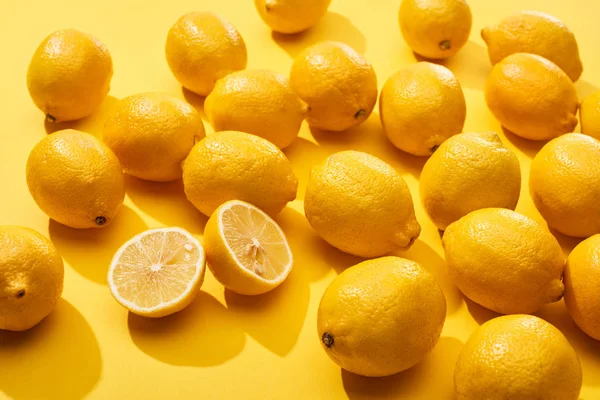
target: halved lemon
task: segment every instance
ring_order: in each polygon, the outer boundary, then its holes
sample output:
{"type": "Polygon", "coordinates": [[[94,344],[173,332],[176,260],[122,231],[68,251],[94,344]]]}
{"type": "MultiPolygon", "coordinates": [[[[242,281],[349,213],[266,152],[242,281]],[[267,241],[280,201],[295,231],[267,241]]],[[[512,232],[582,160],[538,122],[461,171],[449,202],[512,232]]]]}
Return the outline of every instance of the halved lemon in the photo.
{"type": "Polygon", "coordinates": [[[227,288],[240,294],[249,295],[256,295],[265,293],[277,287],[286,279],[290,272],[293,264],[293,256],[284,233],[275,221],[264,212],[249,203],[233,200],[223,204],[212,214],[206,226],[204,234],[204,243],[207,255],[208,266],[215,278],[227,288]]]}
{"type": "Polygon", "coordinates": [[[134,237],[123,245],[114,256],[108,274],[108,286],[116,301],[133,313],[143,316],[156,318],[166,316],[182,310],[194,300],[204,279],[205,271],[205,253],[201,244],[188,232],[180,228],[160,228],[146,231],[134,237]]]}

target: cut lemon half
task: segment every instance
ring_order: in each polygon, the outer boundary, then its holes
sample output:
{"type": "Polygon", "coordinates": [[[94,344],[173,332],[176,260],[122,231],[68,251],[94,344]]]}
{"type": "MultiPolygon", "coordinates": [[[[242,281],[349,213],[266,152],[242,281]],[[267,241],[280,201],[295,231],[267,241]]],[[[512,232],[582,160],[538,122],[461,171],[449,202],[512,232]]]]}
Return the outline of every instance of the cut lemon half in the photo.
{"type": "Polygon", "coordinates": [[[108,274],[108,286],[116,301],[133,313],[148,317],[162,317],[180,311],[190,304],[197,294],[204,279],[205,271],[205,254],[202,245],[188,232],[180,228],[163,228],[145,231],[127,242],[118,250],[113,259],[108,274]]]}
{"type": "Polygon", "coordinates": [[[284,233],[275,221],[264,212],[249,203],[233,200],[223,204],[212,214],[206,226],[204,234],[204,240],[209,268],[217,280],[227,288],[235,292],[246,295],[256,295],[265,293],[277,287],[286,279],[290,272],[293,264],[293,257],[284,233]]]}

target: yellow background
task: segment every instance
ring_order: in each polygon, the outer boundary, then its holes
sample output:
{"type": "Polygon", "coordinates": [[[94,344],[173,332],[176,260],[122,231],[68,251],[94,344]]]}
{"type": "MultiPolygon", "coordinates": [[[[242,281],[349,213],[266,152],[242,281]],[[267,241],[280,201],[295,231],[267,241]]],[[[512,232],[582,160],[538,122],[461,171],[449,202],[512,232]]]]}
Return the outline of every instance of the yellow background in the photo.
{"type": "MultiPolygon", "coordinates": [[[[53,130],[71,126],[100,136],[105,115],[117,98],[144,91],[165,91],[186,99],[202,111],[203,99],[183,91],[169,71],[163,54],[167,30],[179,16],[189,11],[212,10],[226,17],[238,28],[247,43],[250,68],[270,68],[287,75],[293,58],[303,47],[327,39],[343,41],[367,56],[376,69],[380,87],[391,74],[416,60],[402,40],[397,23],[398,0],[333,0],[329,13],[315,29],[296,37],[273,36],[256,13],[252,0],[104,0],[95,2],[78,0],[3,0],[0,9],[0,46],[2,57],[0,80],[0,224],[26,225],[50,236],[66,260],[65,292],[55,312],[38,326],[27,333],[0,333],[0,397],[23,399],[164,399],[168,398],[229,399],[451,399],[454,362],[471,331],[494,314],[464,300],[446,276],[439,234],[424,214],[418,200],[418,176],[426,159],[409,156],[392,147],[383,136],[377,112],[360,128],[341,134],[312,132],[304,125],[299,140],[285,151],[301,181],[297,199],[278,218],[289,239],[297,261],[293,271],[281,288],[265,296],[246,298],[225,292],[209,274],[197,301],[182,313],[159,320],[147,320],[129,314],[111,298],[104,279],[112,254],[128,238],[148,228],[177,225],[201,237],[206,219],[187,202],[180,183],[156,184],[129,179],[126,206],[109,228],[79,232],[47,220],[29,196],[24,174],[27,155],[34,144],[53,130]],[[382,158],[401,170],[413,193],[423,234],[410,251],[399,254],[419,262],[439,279],[448,302],[448,316],[439,345],[421,364],[403,374],[383,379],[362,378],[342,371],[322,352],[316,333],[316,311],[323,290],[340,271],[360,261],[328,246],[315,235],[302,214],[302,200],[310,167],[332,153],[344,149],[360,149],[382,158]],[[113,57],[115,73],[109,98],[93,116],[64,126],[45,125],[42,113],[35,108],[28,95],[25,82],[27,63],[40,41],[52,31],[70,26],[94,34],[108,46],[113,57]]],[[[585,70],[576,86],[581,96],[595,91],[600,83],[600,54],[598,50],[600,2],[593,0],[470,0],[474,19],[471,39],[458,55],[444,63],[457,75],[462,85],[469,105],[465,131],[502,130],[485,106],[482,90],[491,68],[479,30],[504,16],[524,8],[546,11],[564,20],[577,36],[585,70]]],[[[600,344],[581,333],[566,315],[562,302],[546,307],[538,313],[564,331],[581,358],[584,377],[583,399],[600,399],[600,344]]],[[[530,159],[542,145],[502,134],[502,138],[520,157],[523,173],[523,186],[518,210],[541,221],[526,190],[530,159]]],[[[558,237],[567,253],[577,242],[572,239],[558,237]]]]}

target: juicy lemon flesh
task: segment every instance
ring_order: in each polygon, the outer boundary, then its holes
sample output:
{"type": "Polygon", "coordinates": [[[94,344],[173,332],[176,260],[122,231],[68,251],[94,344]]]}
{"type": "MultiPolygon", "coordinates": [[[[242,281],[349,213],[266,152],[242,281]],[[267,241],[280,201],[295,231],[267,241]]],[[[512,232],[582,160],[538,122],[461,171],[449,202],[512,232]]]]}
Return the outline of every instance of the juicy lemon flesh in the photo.
{"type": "Polygon", "coordinates": [[[112,275],[116,292],[121,298],[135,307],[144,310],[151,310],[181,298],[190,290],[190,286],[197,280],[203,262],[200,262],[204,256],[199,247],[192,242],[189,237],[177,231],[159,231],[148,234],[126,247],[116,262],[112,275]]]}
{"type": "Polygon", "coordinates": [[[266,281],[278,280],[287,269],[291,261],[290,252],[282,232],[275,222],[258,211],[240,204],[236,204],[223,211],[221,218],[222,230],[226,243],[238,264],[243,268],[266,281]]]}

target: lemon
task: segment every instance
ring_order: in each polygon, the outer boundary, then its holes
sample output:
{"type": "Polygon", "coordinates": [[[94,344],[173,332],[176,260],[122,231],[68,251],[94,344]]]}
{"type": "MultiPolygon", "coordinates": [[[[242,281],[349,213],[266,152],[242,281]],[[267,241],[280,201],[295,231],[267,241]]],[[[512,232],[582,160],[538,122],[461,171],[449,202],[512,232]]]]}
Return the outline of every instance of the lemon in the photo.
{"type": "Polygon", "coordinates": [[[163,317],[182,310],[194,300],[204,279],[205,271],[205,254],[202,245],[188,232],[181,228],[172,227],[148,230],[134,237],[123,245],[114,256],[108,272],[108,284],[111,294],[118,303],[133,313],[142,316],[156,318],[163,317]]]}
{"type": "Polygon", "coordinates": [[[111,57],[105,45],[92,36],[73,29],[64,29],[53,33],[43,40],[32,57],[27,74],[27,83],[30,94],[36,106],[46,114],[46,119],[51,122],[59,122],[77,120],[89,115],[102,103],[110,88],[110,84],[113,73],[113,66],[111,57]]]}
{"type": "Polygon", "coordinates": [[[588,237],[600,232],[600,210],[598,206],[600,202],[600,141],[591,137],[577,133],[573,133],[556,138],[545,145],[532,160],[529,181],[530,192],[535,205],[550,227],[568,236],[581,237],[588,237]]]}
{"type": "Polygon", "coordinates": [[[305,111],[305,106],[293,90],[285,76],[271,71],[261,70],[246,70],[231,74],[219,80],[211,94],[205,100],[205,111],[208,118],[215,131],[221,131],[232,130],[245,132],[260,136],[270,141],[280,148],[284,148],[290,145],[298,135],[305,111]]]}
{"type": "Polygon", "coordinates": [[[397,257],[384,257],[363,262],[344,271],[327,288],[320,302],[317,319],[318,334],[323,348],[331,359],[341,367],[356,374],[374,377],[392,375],[410,368],[420,362],[439,340],[446,316],[446,302],[442,291],[433,276],[415,262],[397,257]]]}
{"type": "Polygon", "coordinates": [[[258,208],[248,203],[236,200],[232,200],[225,203],[218,208],[209,219],[205,228],[204,237],[209,268],[217,280],[230,290],[240,294],[249,295],[260,295],[272,290],[281,284],[288,277],[293,265],[293,256],[284,233],[274,220],[258,208]]]}
{"type": "Polygon", "coordinates": [[[214,134],[202,140],[193,148],[183,166],[183,184],[188,200],[205,215],[209,216],[222,204],[230,200],[240,200],[251,203],[273,216],[279,213],[289,201],[295,200],[298,181],[287,158],[278,148],[266,140],[254,135],[241,132],[227,131],[214,134]]]}
{"type": "Polygon", "coordinates": [[[108,117],[103,134],[103,140],[115,153],[119,159],[125,172],[138,178],[153,181],[169,181],[181,179],[182,173],[181,165],[196,142],[206,136],[202,120],[199,113],[189,104],[168,94],[158,93],[144,93],[127,97],[119,101],[114,107],[108,117]]]}
{"type": "Polygon", "coordinates": [[[408,46],[416,53],[424,57],[432,59],[441,59],[450,57],[460,50],[468,40],[472,24],[472,14],[467,2],[463,0],[402,0],[399,13],[399,22],[402,34],[408,46]]]}
{"type": "Polygon", "coordinates": [[[493,207],[515,209],[519,198],[521,185],[521,172],[517,156],[504,145],[496,133],[487,132],[483,133],[465,133],[454,136],[443,142],[424,165],[420,178],[420,196],[425,211],[438,229],[445,230],[448,225],[475,210],[493,207]]]}
{"type": "Polygon", "coordinates": [[[406,183],[400,174],[390,165],[372,155],[355,151],[343,151],[333,155],[312,169],[307,186],[304,207],[308,221],[319,236],[336,248],[347,253],[364,257],[377,257],[398,249],[408,249],[419,236],[421,228],[416,219],[412,198],[406,183]]]}
{"type": "Polygon", "coordinates": [[[580,110],[581,132],[600,140],[600,90],[584,98],[580,105],[580,110]]]}
{"type": "Polygon", "coordinates": [[[430,156],[444,140],[462,131],[466,117],[466,102],[461,86],[451,71],[441,65],[425,62],[420,62],[414,65],[404,68],[388,79],[383,88],[380,97],[380,118],[386,134],[390,141],[398,148],[413,155],[422,156],[430,156]]]}
{"type": "Polygon", "coordinates": [[[565,303],[569,313],[577,325],[587,334],[596,340],[600,340],[600,302],[598,298],[598,288],[600,284],[600,235],[598,234],[583,241],[575,247],[568,257],[564,275],[565,293],[565,303]]]}
{"type": "Polygon", "coordinates": [[[510,55],[516,53],[530,53],[539,55],[553,62],[567,74],[573,82],[578,80],[582,73],[583,69],[575,36],[562,21],[546,13],[537,11],[521,11],[506,18],[497,24],[486,27],[481,31],[481,35],[488,47],[488,54],[493,65],[510,55]]]}
{"type": "Polygon", "coordinates": [[[47,238],[28,228],[13,226],[0,226],[0,311],[0,330],[22,331],[32,328],[52,312],[63,291],[64,269],[62,258],[54,246],[47,238]]]}
{"type": "Polygon", "coordinates": [[[502,125],[515,134],[526,139],[535,140],[547,140],[573,131],[578,123],[576,115],[579,103],[576,91],[572,81],[558,66],[544,58],[533,54],[517,53],[508,56],[494,66],[485,86],[485,99],[490,110],[502,125]]]}
{"type": "Polygon", "coordinates": [[[47,136],[33,148],[28,158],[26,171],[27,183],[31,195],[42,211],[55,221],[73,228],[103,227],[110,223],[121,208],[125,194],[124,176],[117,157],[107,146],[90,134],[74,130],[63,130],[47,136]]]}
{"type": "Polygon", "coordinates": [[[491,320],[479,327],[466,343],[457,361],[454,377],[457,400],[485,399],[490,400],[525,399],[563,400],[577,400],[582,386],[582,370],[576,353],[562,333],[549,323],[537,317],[529,315],[512,315],[499,317],[491,320]]]}
{"type": "Polygon", "coordinates": [[[286,34],[291,34],[301,32],[310,28],[318,23],[321,18],[325,15],[332,0],[254,0],[255,5],[263,21],[274,31],[286,34]]]}
{"type": "Polygon", "coordinates": [[[551,233],[532,219],[507,209],[488,208],[474,211],[448,226],[442,240],[449,275],[454,284],[471,300],[493,311],[504,314],[533,313],[546,304],[560,300],[564,293],[564,287],[561,281],[565,261],[560,245],[551,233]]]}
{"type": "Polygon", "coordinates": [[[226,19],[211,12],[191,12],[180,17],[168,32],[165,51],[168,64],[175,78],[187,89],[201,96],[207,96],[212,90],[217,80],[235,71],[245,69],[247,64],[247,50],[244,40],[234,26],[226,19]]]}
{"type": "Polygon", "coordinates": [[[378,93],[377,80],[374,70],[370,63],[350,47],[342,43],[327,41],[308,48],[299,55],[294,62],[291,70],[290,81],[293,88],[302,100],[308,104],[307,121],[311,127],[332,131],[343,131],[358,125],[365,121],[372,112],[376,102],[378,93]]]}

